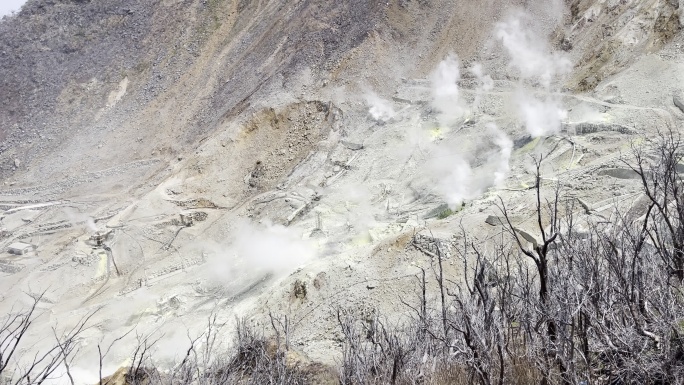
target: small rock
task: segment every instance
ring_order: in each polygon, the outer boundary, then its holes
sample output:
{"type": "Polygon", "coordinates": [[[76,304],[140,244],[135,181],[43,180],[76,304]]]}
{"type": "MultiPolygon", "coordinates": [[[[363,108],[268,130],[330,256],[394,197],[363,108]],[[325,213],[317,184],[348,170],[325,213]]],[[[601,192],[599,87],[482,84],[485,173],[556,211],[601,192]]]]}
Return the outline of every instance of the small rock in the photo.
{"type": "Polygon", "coordinates": [[[625,168],[606,168],[598,171],[597,175],[607,176],[619,179],[639,179],[640,175],[635,171],[631,169],[625,168]]]}
{"type": "Polygon", "coordinates": [[[578,203],[584,208],[586,214],[591,214],[592,210],[590,205],[587,202],[580,198],[577,198],[578,203]]]}
{"type": "Polygon", "coordinates": [[[294,283],[294,288],[293,293],[295,298],[301,299],[305,299],[307,295],[307,287],[306,283],[300,280],[296,280],[294,283]]]}
{"type": "Polygon", "coordinates": [[[315,288],[320,290],[326,283],[327,281],[327,275],[325,272],[321,272],[316,275],[316,276],[313,281],[313,285],[315,288]]]}
{"type": "Polygon", "coordinates": [[[514,228],[515,231],[524,239],[528,242],[532,244],[533,247],[537,247],[542,244],[541,240],[537,236],[532,234],[532,233],[520,228],[514,228]]]}
{"type": "Polygon", "coordinates": [[[15,167],[19,167],[21,163],[21,161],[20,160],[15,158],[14,161],[14,165],[15,167]]]}
{"type": "Polygon", "coordinates": [[[680,90],[675,92],[673,96],[673,101],[674,105],[680,109],[680,111],[684,112],[684,92],[680,90]]]}
{"type": "Polygon", "coordinates": [[[500,217],[492,215],[489,215],[484,222],[492,226],[504,225],[504,222],[500,217]]]}

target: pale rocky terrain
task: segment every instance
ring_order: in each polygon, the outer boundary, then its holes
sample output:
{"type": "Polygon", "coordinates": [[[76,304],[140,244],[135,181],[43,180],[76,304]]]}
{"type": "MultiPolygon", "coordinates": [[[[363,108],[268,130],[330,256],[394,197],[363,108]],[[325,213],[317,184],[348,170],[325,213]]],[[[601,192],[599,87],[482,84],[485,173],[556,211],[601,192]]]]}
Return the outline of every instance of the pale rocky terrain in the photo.
{"type": "MultiPolygon", "coordinates": [[[[28,304],[28,294],[45,291],[38,328],[33,331],[27,352],[50,340],[52,327],[65,328],[99,308],[84,338],[76,371],[82,384],[96,381],[96,348],[136,326],[140,333],[160,333],[159,360],[170,360],[181,354],[189,333],[200,333],[212,311],[230,324],[237,316],[264,323],[268,314],[287,315],[293,324],[291,342],[307,358],[333,366],[339,359],[341,338],[334,309],[345,308],[363,318],[378,312],[394,320],[407,316],[406,303],[417,297],[417,274],[432,263],[428,251],[436,241],[448,249],[465,232],[485,243],[503,231],[497,220],[501,198],[521,231],[533,231],[533,155],[545,155],[543,177],[550,195],[556,182],[581,203],[578,216],[610,216],[613,205],[632,206],[639,200],[639,183],[619,160],[636,144],[654,136],[658,130],[679,129],[684,115],[684,36],[680,33],[684,5],[672,0],[626,1],[424,1],[398,0],[380,3],[359,1],[117,0],[99,1],[29,0],[18,15],[0,20],[0,161],[3,250],[17,240],[35,245],[35,251],[23,256],[0,254],[0,314],[28,304]],[[102,247],[89,239],[97,230],[110,232],[102,247]],[[486,79],[470,70],[478,62],[486,79]]],[[[109,373],[127,362],[133,335],[119,343],[106,364],[109,373]]],[[[448,259],[447,274],[457,278],[463,266],[448,259]]]]}

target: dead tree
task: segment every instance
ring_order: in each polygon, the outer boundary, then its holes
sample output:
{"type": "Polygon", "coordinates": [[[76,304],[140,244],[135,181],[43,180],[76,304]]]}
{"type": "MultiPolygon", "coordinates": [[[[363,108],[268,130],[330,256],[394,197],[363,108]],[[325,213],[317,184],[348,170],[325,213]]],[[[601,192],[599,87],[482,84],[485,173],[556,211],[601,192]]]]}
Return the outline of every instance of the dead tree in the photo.
{"type": "Polygon", "coordinates": [[[648,214],[643,220],[652,222],[652,227],[648,230],[648,235],[652,243],[658,246],[658,254],[667,265],[670,275],[676,278],[676,283],[680,285],[684,283],[684,188],[682,177],[680,173],[684,167],[683,160],[684,156],[682,139],[680,134],[670,130],[666,132],[659,132],[658,137],[649,151],[642,146],[632,145],[633,162],[626,162],[638,175],[642,184],[643,191],[649,202],[648,214]]]}
{"type": "Polygon", "coordinates": [[[28,354],[23,354],[28,347],[24,346],[25,341],[36,320],[41,315],[37,312],[38,305],[44,296],[45,292],[31,296],[32,302],[28,309],[7,315],[0,325],[0,379],[10,384],[18,385],[22,384],[26,385],[41,384],[51,380],[51,376],[62,366],[69,380],[73,385],[74,381],[71,372],[71,365],[74,358],[79,352],[78,338],[88,327],[89,322],[96,312],[92,312],[81,318],[74,327],[60,334],[55,328],[52,329],[55,340],[53,345],[32,352],[32,357],[28,359],[28,354]]]}
{"type": "MultiPolygon", "coordinates": [[[[553,288],[550,276],[550,248],[558,238],[559,222],[559,186],[555,190],[555,195],[552,201],[546,201],[546,208],[542,203],[541,191],[542,187],[541,167],[543,156],[538,159],[534,159],[536,169],[535,178],[536,205],[535,211],[540,242],[534,241],[531,250],[526,247],[519,233],[511,222],[510,217],[503,201],[500,199],[500,209],[505,220],[504,228],[512,235],[520,251],[534,263],[539,282],[538,297],[549,343],[549,354],[554,357],[565,383],[569,383],[566,378],[567,368],[561,357],[557,354],[558,332],[558,325],[554,317],[550,316],[551,308],[551,296],[553,288]],[[542,217],[545,209],[548,209],[549,220],[547,231],[542,217]]],[[[542,385],[549,384],[549,374],[547,373],[542,381],[542,385]]]]}
{"type": "Polygon", "coordinates": [[[482,252],[463,230],[463,246],[458,253],[464,266],[464,278],[462,282],[455,282],[453,291],[449,289],[449,296],[456,306],[456,310],[449,318],[450,327],[460,334],[461,344],[454,344],[457,350],[461,346],[460,353],[466,366],[471,369],[473,379],[483,385],[504,384],[508,358],[507,353],[507,342],[510,329],[503,311],[507,304],[497,301],[507,297],[507,287],[498,285],[502,282],[495,267],[501,263],[499,258],[506,255],[498,253],[489,254],[482,252]]]}

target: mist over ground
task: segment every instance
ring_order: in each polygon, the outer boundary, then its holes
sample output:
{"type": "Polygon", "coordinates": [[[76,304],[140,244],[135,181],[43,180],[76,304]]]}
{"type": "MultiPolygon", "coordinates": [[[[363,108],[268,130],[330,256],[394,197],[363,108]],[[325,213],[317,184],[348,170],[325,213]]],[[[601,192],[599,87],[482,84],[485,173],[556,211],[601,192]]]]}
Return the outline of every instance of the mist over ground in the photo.
{"type": "MultiPolygon", "coordinates": [[[[645,346],[655,366],[673,337],[647,334],[669,330],[651,318],[610,321],[624,326],[624,348],[615,353],[600,340],[585,340],[588,360],[576,362],[576,331],[595,321],[582,285],[604,284],[605,270],[584,274],[559,262],[564,255],[589,255],[592,249],[563,255],[560,251],[641,225],[649,205],[629,154],[637,147],[654,159],[655,140],[667,129],[677,133],[684,117],[684,61],[680,6],[671,1],[448,1],[330,2],[158,0],[29,1],[20,15],[0,21],[0,314],[12,314],[35,303],[37,328],[28,329],[13,364],[19,369],[87,318],[67,367],[60,360],[50,382],[97,383],[100,350],[114,343],[102,365],[105,376],[139,361],[165,375],[175,370],[202,374],[212,366],[206,361],[188,371],[182,362],[190,346],[207,347],[206,335],[214,335],[228,355],[241,346],[236,331],[254,330],[254,343],[276,367],[249,367],[252,374],[321,369],[338,382],[375,364],[379,378],[437,378],[442,365],[470,381],[499,364],[503,376],[512,376],[514,356],[502,348],[503,357],[491,358],[504,334],[516,342],[515,326],[561,320],[554,326],[574,337],[539,326],[527,329],[529,345],[515,345],[534,378],[563,370],[563,359],[593,369],[592,359],[645,346]],[[548,268],[572,295],[548,294],[556,301],[553,307],[534,299],[542,275],[528,253],[556,253],[548,268]],[[507,288],[515,288],[515,314],[502,314],[509,303],[490,302],[507,288]],[[482,331],[482,346],[467,343],[467,331],[495,321],[498,329],[482,331]],[[147,359],[131,356],[137,346],[155,341],[147,359]],[[428,331],[437,337],[405,335],[406,330],[428,331]],[[536,349],[561,340],[567,343],[555,349],[536,349]],[[464,324],[485,314],[487,322],[464,324]],[[402,345],[420,339],[429,345],[402,345]]],[[[659,291],[642,310],[667,297],[665,287],[642,283],[659,291]]],[[[643,277],[667,269],[652,265],[643,277]]]]}

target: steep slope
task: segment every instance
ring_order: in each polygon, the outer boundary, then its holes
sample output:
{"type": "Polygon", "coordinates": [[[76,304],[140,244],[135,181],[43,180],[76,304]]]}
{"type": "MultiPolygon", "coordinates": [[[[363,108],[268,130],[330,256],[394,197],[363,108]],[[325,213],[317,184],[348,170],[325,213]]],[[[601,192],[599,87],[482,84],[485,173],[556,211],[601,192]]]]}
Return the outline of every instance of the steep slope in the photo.
{"type": "Polygon", "coordinates": [[[369,4],[348,2],[323,6],[312,2],[300,2],[293,5],[274,2],[178,1],[59,2],[29,1],[18,17],[6,20],[1,24],[3,93],[2,126],[6,142],[3,167],[6,175],[20,164],[18,171],[31,170],[25,180],[66,172],[72,167],[76,170],[83,166],[106,168],[119,161],[148,157],[154,152],[178,154],[183,146],[192,145],[216,127],[216,122],[234,117],[248,106],[250,96],[262,87],[277,85],[305,68],[329,66],[348,50],[358,44],[374,24],[380,9],[369,4]],[[62,159],[59,166],[44,160],[56,155],[53,149],[74,148],[79,157],[62,159]],[[109,151],[93,150],[98,144],[108,147],[109,151]],[[344,34],[333,35],[343,28],[344,34]]]}
{"type": "MultiPolygon", "coordinates": [[[[658,127],[677,127],[684,115],[671,101],[684,82],[678,3],[664,0],[547,2],[447,1],[238,1],[222,0],[69,1],[30,0],[18,16],[0,21],[0,127],[3,137],[0,171],[6,186],[0,193],[4,247],[17,240],[32,243],[37,251],[24,257],[1,255],[3,311],[27,300],[23,293],[47,290],[41,320],[66,326],[102,306],[85,340],[112,340],[136,324],[141,332],[167,332],[160,359],[173,359],[179,339],[204,328],[206,315],[218,311],[223,319],[249,315],[259,323],[271,312],[295,319],[292,342],[313,359],[334,365],[341,341],[332,308],[343,307],[363,319],[379,312],[398,317],[407,311],[402,301],[416,294],[415,275],[432,265],[428,252],[435,242],[448,247],[463,228],[483,241],[501,235],[501,227],[486,222],[502,198],[521,229],[528,229],[533,212],[531,155],[545,154],[544,178],[559,181],[598,213],[609,209],[615,199],[634,199],[637,183],[611,171],[630,142],[652,135],[658,127]],[[90,236],[107,231],[103,246],[90,236]]],[[[92,381],[96,344],[83,345],[82,376],[92,381]]],[[[128,357],[132,337],[111,354],[111,372],[128,357]]],[[[447,273],[458,278],[463,267],[449,259],[447,273]]],[[[31,336],[36,342],[45,338],[41,329],[31,336]]]]}

